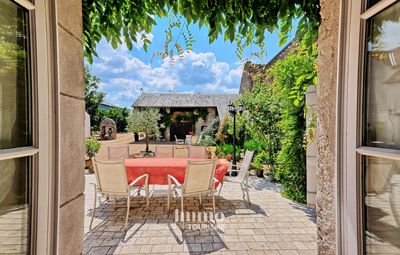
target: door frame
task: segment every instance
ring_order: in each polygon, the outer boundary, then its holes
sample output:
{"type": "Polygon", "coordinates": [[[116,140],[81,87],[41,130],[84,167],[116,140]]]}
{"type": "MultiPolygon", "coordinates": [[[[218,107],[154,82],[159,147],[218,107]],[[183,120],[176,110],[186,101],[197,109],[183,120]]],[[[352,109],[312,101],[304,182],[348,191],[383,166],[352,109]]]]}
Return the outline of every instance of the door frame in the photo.
{"type": "Polygon", "coordinates": [[[55,5],[54,0],[8,0],[19,5],[27,10],[29,19],[30,55],[31,91],[32,103],[31,107],[32,115],[32,146],[5,150],[0,151],[0,160],[30,156],[32,160],[31,169],[32,173],[31,190],[31,217],[30,240],[30,254],[57,254],[58,242],[57,238],[58,220],[58,198],[59,194],[58,183],[59,133],[58,102],[57,61],[57,51],[55,5]]]}
{"type": "Polygon", "coordinates": [[[336,126],[337,140],[336,152],[337,158],[336,165],[337,187],[337,226],[336,230],[337,236],[337,254],[364,254],[364,242],[362,196],[361,161],[363,156],[372,156],[390,159],[400,159],[400,151],[377,148],[373,148],[362,146],[362,120],[363,112],[362,101],[364,78],[366,20],[400,0],[382,0],[367,9],[367,0],[341,0],[341,6],[338,71],[337,104],[337,122],[336,126]]]}

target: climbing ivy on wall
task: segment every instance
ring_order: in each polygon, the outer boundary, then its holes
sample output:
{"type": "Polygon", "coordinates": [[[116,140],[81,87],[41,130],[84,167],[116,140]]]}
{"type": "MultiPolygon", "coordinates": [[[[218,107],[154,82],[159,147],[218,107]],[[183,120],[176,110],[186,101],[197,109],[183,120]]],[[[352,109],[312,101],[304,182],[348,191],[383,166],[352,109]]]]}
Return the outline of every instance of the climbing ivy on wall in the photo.
{"type": "Polygon", "coordinates": [[[316,85],[317,81],[316,64],[316,47],[312,46],[311,52],[303,47],[296,49],[289,55],[283,59],[276,62],[271,68],[267,70],[267,79],[256,79],[255,87],[249,92],[244,95],[241,100],[249,114],[246,126],[251,137],[256,140],[263,140],[266,144],[265,153],[269,154],[268,158],[272,160],[271,177],[281,183],[284,188],[282,192],[287,197],[300,202],[306,202],[306,150],[304,144],[304,136],[306,132],[306,115],[305,98],[307,86],[316,85]]]}
{"type": "Polygon", "coordinates": [[[89,62],[93,61],[93,56],[97,56],[96,46],[103,36],[115,48],[124,42],[130,50],[139,37],[143,42],[145,51],[151,42],[145,35],[152,31],[152,27],[156,24],[155,17],[166,17],[171,13],[185,17],[188,23],[197,23],[201,26],[206,25],[209,29],[209,41],[212,42],[221,35],[225,40],[236,41],[239,49],[243,48],[253,43],[260,45],[265,45],[264,31],[280,30],[280,44],[285,44],[289,33],[292,29],[293,19],[298,19],[297,35],[301,37],[304,44],[310,45],[315,41],[320,20],[319,0],[278,0],[274,1],[256,0],[243,1],[239,0],[122,0],[83,0],[83,35],[85,55],[89,62]]]}

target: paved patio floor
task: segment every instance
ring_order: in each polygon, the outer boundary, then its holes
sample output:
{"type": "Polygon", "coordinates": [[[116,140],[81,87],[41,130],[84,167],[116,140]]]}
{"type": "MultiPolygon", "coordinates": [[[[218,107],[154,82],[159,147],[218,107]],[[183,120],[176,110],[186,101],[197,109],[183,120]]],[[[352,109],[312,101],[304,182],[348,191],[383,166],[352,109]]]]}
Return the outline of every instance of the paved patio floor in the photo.
{"type": "MultiPolygon", "coordinates": [[[[124,232],[123,227],[126,210],[126,202],[122,199],[117,201],[117,206],[115,210],[112,201],[97,205],[93,229],[89,232],[89,226],[93,203],[93,187],[88,184],[95,181],[94,175],[87,174],[86,179],[86,194],[84,254],[178,254],[317,254],[316,237],[315,211],[301,204],[295,203],[281,196],[277,187],[264,179],[251,176],[250,187],[251,206],[242,200],[242,194],[239,186],[234,184],[225,184],[220,197],[217,197],[217,213],[219,218],[217,225],[204,219],[186,223],[186,229],[182,232],[182,224],[175,220],[175,209],[180,207],[179,199],[173,199],[171,211],[166,211],[166,198],[165,187],[156,186],[148,210],[145,206],[145,199],[136,195],[132,198],[130,213],[129,229],[124,232]]],[[[203,198],[203,205],[200,209],[198,197],[185,199],[185,211],[196,212],[211,212],[211,197],[203,198]]]]}

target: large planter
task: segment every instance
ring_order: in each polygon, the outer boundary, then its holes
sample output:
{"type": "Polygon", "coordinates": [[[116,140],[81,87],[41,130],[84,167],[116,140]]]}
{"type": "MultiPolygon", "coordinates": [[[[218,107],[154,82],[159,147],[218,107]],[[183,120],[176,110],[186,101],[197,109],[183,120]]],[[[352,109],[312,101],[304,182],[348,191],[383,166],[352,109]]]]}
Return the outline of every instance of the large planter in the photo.
{"type": "Polygon", "coordinates": [[[256,176],[260,178],[264,178],[264,170],[262,169],[257,169],[256,172],[256,176]]]}
{"type": "Polygon", "coordinates": [[[89,173],[94,173],[94,169],[93,162],[91,159],[85,159],[85,168],[88,169],[89,173]]]}

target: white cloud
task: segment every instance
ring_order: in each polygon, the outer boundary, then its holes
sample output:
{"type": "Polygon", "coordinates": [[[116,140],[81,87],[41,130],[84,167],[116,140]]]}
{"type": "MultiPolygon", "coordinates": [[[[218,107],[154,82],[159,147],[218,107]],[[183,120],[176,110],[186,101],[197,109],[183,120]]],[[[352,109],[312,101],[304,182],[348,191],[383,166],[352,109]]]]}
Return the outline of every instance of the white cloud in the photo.
{"type": "Polygon", "coordinates": [[[381,26],[378,28],[379,33],[376,37],[372,46],[374,50],[381,50],[386,51],[394,49],[399,47],[400,45],[400,25],[399,21],[394,21],[386,20],[388,21],[383,21],[381,26]]]}
{"type": "Polygon", "coordinates": [[[98,51],[100,57],[94,60],[93,68],[93,72],[103,80],[99,89],[107,93],[106,101],[129,107],[140,93],[142,88],[144,92],[167,92],[171,90],[179,92],[220,93],[238,93],[242,72],[242,65],[237,64],[235,68],[231,68],[227,63],[218,61],[213,53],[209,52],[205,53],[186,53],[183,59],[176,59],[173,66],[170,65],[169,59],[162,60],[160,64],[153,66],[144,62],[138,58],[134,57],[125,46],[121,46],[114,50],[106,43],[103,41],[99,44],[98,51]]]}

